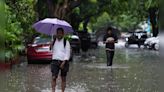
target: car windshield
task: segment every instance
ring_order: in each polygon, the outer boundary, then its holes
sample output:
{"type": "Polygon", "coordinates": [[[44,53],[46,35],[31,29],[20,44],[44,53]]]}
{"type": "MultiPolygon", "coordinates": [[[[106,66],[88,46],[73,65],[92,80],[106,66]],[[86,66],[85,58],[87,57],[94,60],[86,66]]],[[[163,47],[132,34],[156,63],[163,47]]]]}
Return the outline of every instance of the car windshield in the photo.
{"type": "Polygon", "coordinates": [[[42,38],[34,40],[34,44],[45,44],[50,42],[51,40],[51,38],[42,38]]]}

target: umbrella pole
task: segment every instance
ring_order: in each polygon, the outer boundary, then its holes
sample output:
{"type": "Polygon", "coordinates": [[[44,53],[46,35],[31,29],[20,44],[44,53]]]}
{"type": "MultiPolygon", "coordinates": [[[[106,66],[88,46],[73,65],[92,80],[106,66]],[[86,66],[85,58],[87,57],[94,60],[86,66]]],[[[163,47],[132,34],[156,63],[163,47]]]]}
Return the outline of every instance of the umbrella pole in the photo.
{"type": "Polygon", "coordinates": [[[53,40],[53,34],[51,34],[51,40],[50,49],[51,53],[52,51],[53,46],[52,46],[54,38],[53,40]]]}
{"type": "Polygon", "coordinates": [[[53,41],[53,35],[51,35],[51,41],[53,41]]]}
{"type": "Polygon", "coordinates": [[[50,31],[51,30],[50,34],[51,32],[51,40],[53,43],[53,30],[52,32],[54,25],[54,23],[51,27],[50,31]]]}

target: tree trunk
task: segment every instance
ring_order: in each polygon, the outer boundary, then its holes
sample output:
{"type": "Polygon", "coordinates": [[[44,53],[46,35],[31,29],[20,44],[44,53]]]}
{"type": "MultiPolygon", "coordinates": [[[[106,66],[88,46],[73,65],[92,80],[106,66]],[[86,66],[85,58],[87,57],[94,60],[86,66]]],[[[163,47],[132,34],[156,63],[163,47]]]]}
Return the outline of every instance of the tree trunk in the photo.
{"type": "Polygon", "coordinates": [[[88,17],[88,18],[84,20],[83,27],[83,31],[87,31],[88,30],[87,27],[90,20],[90,17],[88,17]]]}
{"type": "Polygon", "coordinates": [[[152,25],[153,38],[154,36],[155,38],[158,34],[158,27],[157,20],[157,16],[156,11],[157,13],[157,8],[155,7],[151,8],[149,8],[149,11],[150,21],[152,25]]]}
{"type": "MultiPolygon", "coordinates": [[[[69,5],[71,5],[70,2],[71,4],[71,0],[63,0],[63,2],[57,2],[59,1],[54,2],[53,0],[47,0],[47,5],[49,6],[49,10],[52,15],[52,17],[55,17],[61,19],[67,19],[69,11],[70,13],[71,11],[70,7],[71,8],[73,8],[69,5]]],[[[79,1],[77,0],[78,1],[73,1],[75,2],[79,1]]]]}
{"type": "Polygon", "coordinates": [[[74,13],[72,13],[71,15],[70,13],[69,20],[71,24],[74,29],[74,30],[78,30],[80,23],[81,22],[78,14],[74,13]]]}
{"type": "Polygon", "coordinates": [[[73,14],[72,10],[77,7],[81,4],[81,0],[62,0],[62,2],[58,0],[38,0],[36,6],[36,11],[38,14],[38,16],[39,20],[43,19],[47,17],[54,18],[62,19],[68,21],[73,27],[73,29],[77,30],[79,26],[80,22],[79,23],[80,19],[78,14],[78,17],[77,14],[73,14]]]}

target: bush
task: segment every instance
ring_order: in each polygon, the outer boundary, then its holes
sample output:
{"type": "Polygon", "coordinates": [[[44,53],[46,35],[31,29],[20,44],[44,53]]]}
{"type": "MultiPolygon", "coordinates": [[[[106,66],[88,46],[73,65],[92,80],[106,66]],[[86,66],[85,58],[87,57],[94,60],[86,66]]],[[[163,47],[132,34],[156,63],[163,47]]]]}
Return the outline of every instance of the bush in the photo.
{"type": "Polygon", "coordinates": [[[14,14],[10,11],[10,6],[9,8],[6,4],[5,6],[6,10],[5,12],[7,17],[6,22],[7,26],[6,24],[4,31],[5,33],[4,32],[5,38],[5,60],[7,61],[11,61],[9,60],[14,59],[14,57],[18,55],[18,54],[23,48],[22,40],[22,36],[23,30],[20,25],[21,23],[16,20],[16,15],[14,14]]]}

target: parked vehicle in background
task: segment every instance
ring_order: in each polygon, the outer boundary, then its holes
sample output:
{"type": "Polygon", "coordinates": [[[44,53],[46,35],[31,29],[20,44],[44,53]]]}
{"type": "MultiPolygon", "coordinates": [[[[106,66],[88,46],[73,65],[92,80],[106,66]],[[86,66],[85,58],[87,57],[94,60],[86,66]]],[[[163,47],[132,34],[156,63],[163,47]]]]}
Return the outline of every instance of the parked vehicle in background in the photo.
{"type": "MultiPolygon", "coordinates": [[[[31,42],[33,43],[28,44],[27,49],[27,56],[28,64],[37,63],[48,63],[52,61],[52,53],[50,49],[50,45],[52,42],[51,37],[37,37],[31,42]]],[[[73,55],[71,50],[71,54],[70,61],[74,60],[73,59],[73,55]]]]}
{"type": "Polygon", "coordinates": [[[155,39],[155,37],[149,37],[151,38],[147,38],[144,43],[144,47],[150,49],[151,49],[150,44],[151,41],[155,39]]]}
{"type": "Polygon", "coordinates": [[[144,47],[150,49],[159,50],[159,37],[153,37],[146,39],[146,41],[144,43],[144,47]]]}
{"type": "Polygon", "coordinates": [[[42,61],[46,62],[52,60],[52,51],[51,53],[50,48],[51,38],[45,38],[38,37],[34,38],[33,42],[30,44],[28,44],[27,49],[27,59],[29,64],[34,63],[37,61],[42,61]]]}
{"type": "Polygon", "coordinates": [[[98,41],[96,35],[93,33],[90,34],[91,40],[91,48],[96,49],[98,46],[98,41]]]}
{"type": "Polygon", "coordinates": [[[155,41],[153,45],[154,46],[154,50],[159,50],[160,44],[159,39],[155,41]]]}
{"type": "Polygon", "coordinates": [[[71,35],[70,40],[70,44],[72,48],[73,53],[80,53],[80,48],[81,44],[80,39],[78,36],[79,35],[71,35]]]}
{"type": "Polygon", "coordinates": [[[80,39],[81,45],[81,49],[83,52],[87,52],[90,48],[91,44],[91,40],[90,35],[87,31],[78,31],[78,33],[77,33],[80,39]]]}
{"type": "Polygon", "coordinates": [[[137,44],[140,49],[141,44],[142,45],[144,45],[144,43],[147,38],[147,33],[144,31],[140,31],[136,32],[131,32],[128,38],[127,36],[125,39],[125,42],[126,40],[125,47],[127,47],[128,49],[129,45],[133,44],[137,44]]]}

